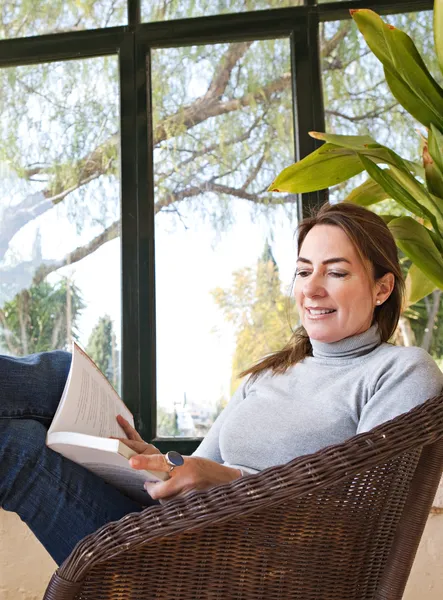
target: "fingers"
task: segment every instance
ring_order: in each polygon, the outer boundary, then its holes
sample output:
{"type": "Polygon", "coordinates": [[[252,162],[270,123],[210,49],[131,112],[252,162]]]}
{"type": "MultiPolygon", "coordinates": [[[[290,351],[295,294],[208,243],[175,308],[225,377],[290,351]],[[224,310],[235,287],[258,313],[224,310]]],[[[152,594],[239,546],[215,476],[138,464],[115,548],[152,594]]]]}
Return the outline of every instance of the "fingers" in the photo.
{"type": "Polygon", "coordinates": [[[122,415],[117,415],[116,419],[118,423],[122,428],[125,434],[127,435],[128,439],[138,441],[143,441],[143,440],[138,432],[129,423],[122,415]]]}
{"type": "Polygon", "coordinates": [[[179,478],[175,477],[171,478],[164,482],[147,482],[144,484],[144,488],[148,493],[152,499],[157,500],[169,499],[189,490],[184,487],[183,483],[179,478]]]}
{"type": "Polygon", "coordinates": [[[125,438],[118,438],[121,442],[134,451],[138,454],[153,454],[159,452],[156,448],[150,444],[147,444],[146,442],[127,439],[125,438]]]}
{"type": "Polygon", "coordinates": [[[147,454],[138,454],[137,456],[133,456],[129,461],[132,468],[139,470],[158,471],[170,472],[170,466],[167,464],[163,454],[159,453],[145,455],[147,454]]]}

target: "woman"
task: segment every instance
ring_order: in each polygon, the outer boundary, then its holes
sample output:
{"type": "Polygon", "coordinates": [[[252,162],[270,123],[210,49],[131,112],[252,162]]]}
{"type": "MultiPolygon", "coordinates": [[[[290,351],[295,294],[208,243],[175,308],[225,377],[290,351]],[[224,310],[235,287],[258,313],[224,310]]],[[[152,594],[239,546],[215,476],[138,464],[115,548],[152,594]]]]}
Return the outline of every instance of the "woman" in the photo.
{"type": "MultiPolygon", "coordinates": [[[[381,218],[365,209],[350,204],[324,205],[315,217],[304,220],[299,228],[295,296],[302,324],[284,349],[264,359],[242,374],[248,376],[192,457],[184,457],[184,464],[173,469],[155,447],[144,442],[133,428],[119,416],[119,421],[130,441],[126,440],[139,454],[130,461],[133,468],[170,471],[170,480],[146,486],[150,496],[154,500],[165,500],[193,489],[206,489],[342,441],[409,410],[439,392],[443,386],[443,375],[426,352],[418,348],[396,347],[387,343],[396,328],[401,309],[404,285],[393,238],[381,218]]],[[[61,394],[69,366],[69,355],[60,351],[20,359],[2,358],[0,374],[3,393],[0,405],[0,504],[4,509],[15,511],[27,523],[58,563],[65,559],[78,540],[105,523],[142,508],[97,477],[45,447],[45,435],[61,394]]]]}

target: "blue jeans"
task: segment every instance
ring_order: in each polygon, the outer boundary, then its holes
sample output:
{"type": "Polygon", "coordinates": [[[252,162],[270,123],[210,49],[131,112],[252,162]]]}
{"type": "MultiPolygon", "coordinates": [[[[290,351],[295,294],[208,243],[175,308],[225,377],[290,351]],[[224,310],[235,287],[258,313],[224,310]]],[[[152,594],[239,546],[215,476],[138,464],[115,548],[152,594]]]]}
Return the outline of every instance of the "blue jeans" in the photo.
{"type": "Polygon", "coordinates": [[[95,475],[46,447],[45,442],[46,433],[58,405],[70,366],[71,355],[65,352],[55,351],[21,358],[0,356],[0,505],[3,509],[17,513],[33,532],[58,564],[66,558],[78,541],[104,524],[120,518],[128,513],[142,510],[142,506],[127,497],[95,475]]]}

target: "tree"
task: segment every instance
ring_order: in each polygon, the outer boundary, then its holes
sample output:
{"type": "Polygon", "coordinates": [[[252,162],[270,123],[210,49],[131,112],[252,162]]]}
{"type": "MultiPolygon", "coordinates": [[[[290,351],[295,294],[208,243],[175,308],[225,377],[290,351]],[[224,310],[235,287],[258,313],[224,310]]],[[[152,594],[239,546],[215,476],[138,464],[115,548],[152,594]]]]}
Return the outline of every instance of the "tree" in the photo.
{"type": "MultiPolygon", "coordinates": [[[[7,301],[67,265],[74,265],[120,235],[118,70],[115,56],[86,59],[0,69],[0,166],[2,173],[0,180],[0,301],[7,301]],[[56,211],[75,226],[82,238],[78,245],[51,258],[38,254],[24,258],[17,240],[42,219],[56,211]]],[[[292,104],[289,41],[279,39],[152,50],[152,91],[156,227],[168,230],[198,219],[211,223],[217,233],[228,229],[236,217],[236,206],[247,204],[253,219],[256,213],[265,211],[271,227],[277,206],[286,219],[295,216],[294,196],[272,195],[265,191],[276,173],[291,159],[293,144],[292,104]]],[[[413,153],[416,147],[405,112],[386,94],[381,70],[371,60],[364,43],[350,21],[321,24],[321,52],[326,113],[330,131],[360,133],[370,130],[382,141],[388,138],[408,143],[413,153]]],[[[58,0],[48,3],[43,0],[23,0],[7,4],[0,17],[0,31],[8,38],[123,23],[125,5],[117,0],[58,0]]],[[[284,6],[281,0],[249,0],[221,2],[210,0],[146,2],[144,17],[153,21],[188,16],[284,6]]],[[[431,12],[388,17],[393,24],[406,25],[425,53],[432,37],[431,12]]]]}
{"type": "Polygon", "coordinates": [[[179,435],[179,430],[177,424],[177,417],[176,408],[172,411],[167,411],[163,406],[157,406],[157,437],[175,437],[179,435]]]}
{"type": "MultiPolygon", "coordinates": [[[[275,173],[287,160],[292,148],[292,105],[289,44],[286,39],[153,50],[152,65],[155,166],[156,215],[165,217],[158,226],[167,226],[171,217],[177,225],[198,214],[211,222],[218,231],[228,227],[235,217],[235,200],[248,203],[252,210],[269,210],[276,205],[287,205],[292,212],[294,199],[271,196],[265,191],[275,173]]],[[[0,260],[4,259],[15,235],[33,221],[61,204],[66,205],[66,213],[81,231],[86,223],[93,222],[98,226],[87,242],[55,260],[46,259],[25,269],[23,259],[12,266],[3,260],[0,265],[3,283],[14,279],[20,290],[42,280],[51,272],[78,261],[119,235],[118,192],[110,198],[110,184],[118,191],[118,74],[115,58],[94,59],[8,68],[0,71],[0,106],[2,113],[0,155],[10,174],[4,196],[10,198],[13,187],[15,200],[4,206],[0,229],[0,260]],[[91,80],[99,81],[101,86],[88,86],[91,80]],[[29,136],[36,142],[29,145],[29,136]]],[[[25,2],[10,8],[3,25],[10,37],[28,32],[53,30],[62,31],[68,20],[75,29],[98,25],[98,15],[115,13],[118,3],[102,0],[86,0],[81,3],[69,0],[63,3],[25,2]]],[[[339,64],[348,69],[360,59],[360,49],[352,54],[347,42],[351,25],[346,21],[336,31],[323,29],[322,52],[328,103],[332,103],[337,93],[335,75],[339,64]]],[[[279,0],[254,1],[220,3],[220,12],[283,6],[279,0]]],[[[183,3],[174,0],[157,4],[156,13],[147,15],[154,20],[182,16],[183,3]]],[[[190,3],[186,11],[214,12],[212,0],[190,3]]],[[[374,112],[366,108],[361,120],[374,118],[374,112]]]]}
{"type": "Polygon", "coordinates": [[[68,334],[73,333],[74,338],[78,337],[76,330],[79,315],[84,307],[80,292],[73,283],[64,278],[59,283],[51,284],[46,281],[31,286],[29,290],[25,290],[16,295],[12,301],[6,302],[0,312],[0,343],[8,353],[18,356],[51,350],[55,348],[68,349],[68,334]],[[67,293],[71,295],[71,315],[67,311],[67,293]]]}
{"type": "Polygon", "coordinates": [[[118,392],[119,388],[119,369],[117,355],[114,329],[112,320],[108,314],[99,318],[98,322],[91,332],[86,350],[89,355],[94,361],[98,367],[111,383],[118,392]]]}
{"type": "Polygon", "coordinates": [[[246,268],[233,273],[234,284],[230,289],[225,290],[218,288],[213,291],[214,300],[223,312],[227,321],[233,323],[236,334],[236,347],[233,359],[232,369],[231,394],[241,382],[238,378],[239,373],[264,356],[280,349],[286,344],[291,335],[291,325],[296,322],[296,316],[294,300],[289,296],[282,293],[278,267],[272,253],[267,240],[262,255],[258,261],[256,269],[246,268]]]}

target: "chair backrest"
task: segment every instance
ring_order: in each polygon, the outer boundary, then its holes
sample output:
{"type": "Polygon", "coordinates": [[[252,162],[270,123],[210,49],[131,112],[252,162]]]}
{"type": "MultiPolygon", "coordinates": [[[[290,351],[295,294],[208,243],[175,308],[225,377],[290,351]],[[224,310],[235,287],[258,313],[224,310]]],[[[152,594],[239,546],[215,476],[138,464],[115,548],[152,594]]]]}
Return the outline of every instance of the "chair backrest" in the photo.
{"type": "Polygon", "coordinates": [[[196,493],[107,525],[81,542],[54,576],[45,595],[46,600],[91,599],[136,600],[265,599],[332,600],[400,600],[441,474],[443,462],[443,395],[389,422],[340,444],[204,493],[196,493]]]}

